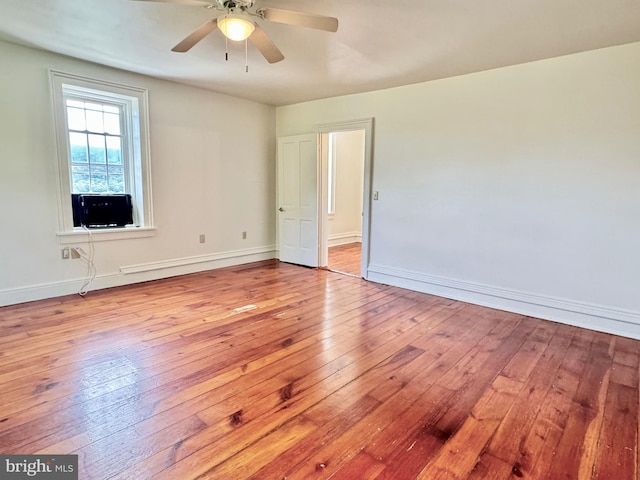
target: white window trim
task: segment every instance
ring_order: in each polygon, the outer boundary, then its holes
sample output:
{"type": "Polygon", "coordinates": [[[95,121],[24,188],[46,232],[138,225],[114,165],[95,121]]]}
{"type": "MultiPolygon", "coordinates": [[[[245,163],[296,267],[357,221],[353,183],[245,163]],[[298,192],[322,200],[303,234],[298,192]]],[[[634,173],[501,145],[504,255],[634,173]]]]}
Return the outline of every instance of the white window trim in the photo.
{"type": "Polygon", "coordinates": [[[148,96],[147,89],[67,73],[50,69],[50,82],[57,147],[57,159],[56,163],[58,204],[58,236],[60,243],[65,244],[86,241],[89,235],[82,228],[74,228],[71,201],[69,154],[70,147],[67,131],[66,112],[63,88],[65,86],[111,93],[115,96],[133,97],[137,102],[139,131],[132,131],[138,140],[139,148],[131,153],[140,165],[141,175],[136,177],[132,186],[132,195],[142,199],[142,208],[138,208],[134,215],[135,227],[104,229],[92,229],[91,236],[94,241],[127,239],[153,236],[156,232],[153,223],[151,189],[148,96]]]}

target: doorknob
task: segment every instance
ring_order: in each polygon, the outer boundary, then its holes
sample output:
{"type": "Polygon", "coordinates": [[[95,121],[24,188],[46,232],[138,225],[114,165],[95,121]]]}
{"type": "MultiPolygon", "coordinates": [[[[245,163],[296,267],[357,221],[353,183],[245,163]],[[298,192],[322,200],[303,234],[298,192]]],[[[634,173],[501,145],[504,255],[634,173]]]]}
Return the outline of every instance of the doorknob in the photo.
{"type": "Polygon", "coordinates": [[[279,207],[279,209],[278,209],[280,212],[284,212],[285,211],[283,207],[279,207]]]}

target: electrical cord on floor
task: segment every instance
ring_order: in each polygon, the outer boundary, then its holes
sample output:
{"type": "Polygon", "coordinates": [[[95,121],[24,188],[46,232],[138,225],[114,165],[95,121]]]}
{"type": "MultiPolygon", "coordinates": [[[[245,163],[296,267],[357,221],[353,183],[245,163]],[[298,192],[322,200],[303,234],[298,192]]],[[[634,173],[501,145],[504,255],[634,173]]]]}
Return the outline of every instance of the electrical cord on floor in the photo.
{"type": "Polygon", "coordinates": [[[82,297],[87,295],[89,287],[96,277],[97,273],[94,261],[95,247],[91,232],[85,225],[84,230],[88,233],[89,239],[89,254],[86,254],[83,249],[76,247],[76,250],[80,256],[81,260],[87,264],[87,276],[78,293],[82,297]]]}

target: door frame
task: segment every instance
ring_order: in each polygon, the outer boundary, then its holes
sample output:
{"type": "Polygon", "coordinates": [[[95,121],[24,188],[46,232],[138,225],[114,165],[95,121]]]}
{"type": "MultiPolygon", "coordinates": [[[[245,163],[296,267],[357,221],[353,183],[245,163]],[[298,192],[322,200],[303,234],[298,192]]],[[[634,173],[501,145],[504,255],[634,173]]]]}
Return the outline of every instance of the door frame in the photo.
{"type": "MultiPolygon", "coordinates": [[[[315,125],[315,131],[320,134],[326,134],[334,132],[364,130],[365,134],[364,144],[364,167],[362,234],[361,277],[367,280],[370,254],[371,214],[373,167],[373,149],[374,117],[315,125]]],[[[319,258],[320,266],[328,266],[327,205],[326,199],[327,195],[327,184],[326,174],[321,174],[319,178],[320,188],[318,189],[319,213],[320,217],[318,225],[319,239],[318,237],[319,258]]],[[[321,151],[318,161],[320,166],[326,153],[326,146],[323,140],[326,135],[320,135],[319,144],[321,151]]]]}

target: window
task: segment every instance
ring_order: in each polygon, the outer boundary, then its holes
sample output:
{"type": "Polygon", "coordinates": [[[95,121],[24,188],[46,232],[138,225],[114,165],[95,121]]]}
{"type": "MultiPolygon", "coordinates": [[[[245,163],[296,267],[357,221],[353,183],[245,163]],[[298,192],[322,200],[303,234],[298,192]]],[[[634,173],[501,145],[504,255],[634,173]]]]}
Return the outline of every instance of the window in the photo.
{"type": "Polygon", "coordinates": [[[78,233],[73,226],[71,203],[71,193],[130,194],[132,198],[135,229],[125,230],[149,230],[152,226],[149,161],[147,103],[147,93],[145,89],[96,80],[51,70],[51,79],[58,146],[59,197],[59,220],[61,237],[78,233]]]}
{"type": "Polygon", "coordinates": [[[125,134],[121,127],[121,121],[123,114],[123,106],[103,103],[85,102],[83,98],[68,96],[66,100],[67,126],[69,137],[71,177],[71,193],[107,193],[116,194],[130,191],[125,182],[125,175],[129,177],[127,156],[122,147],[125,134]]]}

